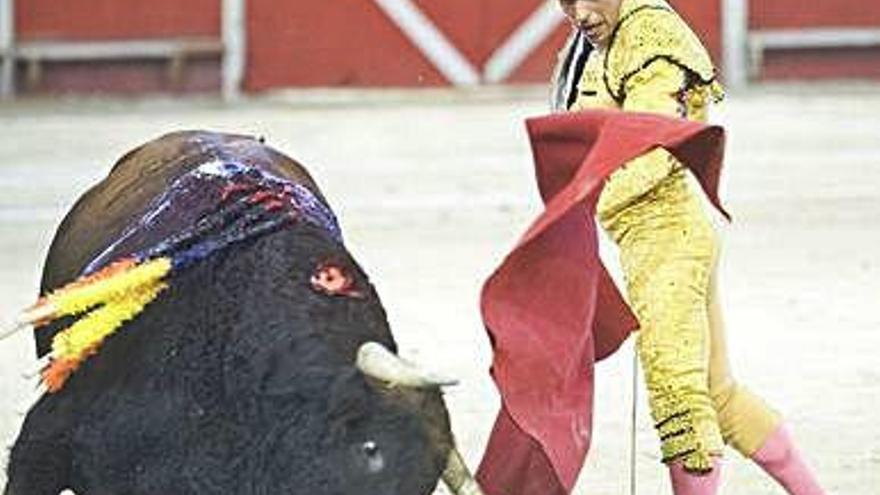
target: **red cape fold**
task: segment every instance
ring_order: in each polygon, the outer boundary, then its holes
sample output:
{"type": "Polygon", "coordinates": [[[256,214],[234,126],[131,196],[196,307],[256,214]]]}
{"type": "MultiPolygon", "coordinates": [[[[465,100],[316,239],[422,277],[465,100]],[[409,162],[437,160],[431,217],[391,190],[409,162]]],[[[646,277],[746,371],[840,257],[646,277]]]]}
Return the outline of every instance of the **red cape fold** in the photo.
{"type": "Polygon", "coordinates": [[[598,257],[598,237],[593,216],[604,179],[627,162],[657,147],[665,148],[694,173],[712,203],[726,216],[717,194],[724,149],[723,128],[655,115],[614,111],[589,111],[551,115],[527,120],[538,186],[545,208],[483,286],[481,300],[482,317],[494,350],[492,373],[503,403],[476,477],[489,495],[562,495],[571,492],[591,443],[594,362],[612,354],[639,324],[598,257]]]}

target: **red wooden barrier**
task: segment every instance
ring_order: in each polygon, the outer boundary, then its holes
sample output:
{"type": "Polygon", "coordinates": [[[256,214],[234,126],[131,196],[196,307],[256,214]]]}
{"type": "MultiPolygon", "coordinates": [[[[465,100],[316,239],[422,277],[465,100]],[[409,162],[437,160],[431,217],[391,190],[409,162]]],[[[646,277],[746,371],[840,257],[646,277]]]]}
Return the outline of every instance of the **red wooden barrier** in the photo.
{"type": "MultiPolygon", "coordinates": [[[[276,2],[272,0],[252,0],[249,4],[247,89],[258,90],[281,86],[432,86],[449,84],[456,82],[433,61],[406,30],[373,0],[335,0],[331,2],[276,2]]],[[[517,35],[517,30],[549,5],[543,0],[394,0],[395,5],[407,4],[417,9],[452,46],[482,82],[541,83],[548,81],[558,50],[569,30],[559,14],[530,45],[524,55],[500,80],[487,73],[487,68],[499,49],[517,35]]],[[[716,59],[720,56],[720,0],[673,0],[676,6],[706,42],[716,59]]],[[[559,9],[552,1],[548,8],[559,9]]]]}
{"type": "MultiPolygon", "coordinates": [[[[450,79],[401,26],[373,0],[335,0],[331,2],[278,2],[271,0],[251,0],[248,7],[248,89],[257,90],[280,86],[329,86],[341,85],[364,86],[433,86],[450,84],[450,79]]],[[[407,4],[426,18],[431,28],[439,32],[473,71],[480,72],[495,50],[531,15],[544,4],[543,0],[445,0],[441,2],[422,0],[404,0],[395,4],[407,4]]],[[[522,82],[548,80],[556,48],[565,36],[560,22],[550,41],[541,40],[533,55],[525,60],[507,80],[522,82]]]]}
{"type": "Polygon", "coordinates": [[[861,0],[839,0],[824,2],[805,2],[801,0],[750,0],[750,24],[752,28],[760,29],[775,28],[840,27],[838,26],[863,27],[880,27],[880,2],[861,0]]]}
{"type": "Polygon", "coordinates": [[[220,0],[151,0],[147,1],[105,0],[17,0],[15,4],[16,36],[22,40],[48,39],[55,40],[88,40],[197,36],[220,36],[220,0]]]}
{"type": "MultiPolygon", "coordinates": [[[[221,0],[149,0],[17,0],[15,4],[16,39],[20,42],[43,41],[96,41],[194,37],[220,38],[221,0]]],[[[168,80],[168,63],[154,60],[118,61],[75,61],[59,63],[42,63],[37,85],[26,74],[26,70],[20,71],[16,86],[23,92],[68,92],[85,93],[102,92],[135,93],[162,91],[188,92],[215,91],[220,87],[220,71],[217,57],[187,61],[175,80],[168,80]]]]}
{"type": "MultiPolygon", "coordinates": [[[[836,0],[832,2],[805,2],[801,0],[750,0],[750,29],[792,29],[815,28],[880,28],[880,2],[860,0],[836,0]]],[[[771,51],[765,54],[761,75],[762,79],[880,78],[880,49],[874,48],[847,49],[807,49],[771,51]]]]}
{"type": "MultiPolygon", "coordinates": [[[[293,86],[433,86],[482,83],[545,83],[549,78],[557,50],[569,30],[560,16],[548,17],[558,6],[539,0],[334,0],[325,2],[248,0],[246,89],[254,91],[293,86]],[[539,27],[516,58],[507,57],[507,65],[498,70],[499,48],[510,45],[526,24],[539,27]],[[432,30],[447,45],[440,56],[420,44],[432,30]],[[415,29],[389,12],[396,10],[422,17],[415,29]]],[[[219,37],[221,0],[136,0],[16,0],[16,23],[18,40],[106,40],[198,36],[219,37]]],[[[752,29],[789,28],[808,26],[880,26],[880,3],[855,0],[806,4],[801,0],[750,0],[752,29]]],[[[115,87],[135,92],[164,89],[162,64],[144,62],[48,66],[44,72],[44,89],[111,90],[115,87]],[[100,71],[100,78],[90,75],[91,70],[100,71]]],[[[880,51],[858,50],[767,52],[762,77],[819,77],[880,76],[880,51]]],[[[721,0],[669,0],[703,40],[717,64],[721,65],[721,0]]],[[[219,61],[207,60],[188,65],[185,81],[174,90],[219,88],[219,61]]]]}
{"type": "Polygon", "coordinates": [[[373,86],[396,85],[403,86],[436,85],[444,83],[443,77],[430,63],[398,30],[372,1],[358,0],[335,0],[323,2],[278,2],[274,0],[251,0],[248,5],[247,30],[247,54],[246,87],[250,90],[260,90],[288,86],[373,86]]]}
{"type": "Polygon", "coordinates": [[[721,0],[671,0],[671,4],[688,23],[702,41],[709,51],[715,64],[720,68],[722,60],[722,38],[721,27],[722,21],[721,0]]]}

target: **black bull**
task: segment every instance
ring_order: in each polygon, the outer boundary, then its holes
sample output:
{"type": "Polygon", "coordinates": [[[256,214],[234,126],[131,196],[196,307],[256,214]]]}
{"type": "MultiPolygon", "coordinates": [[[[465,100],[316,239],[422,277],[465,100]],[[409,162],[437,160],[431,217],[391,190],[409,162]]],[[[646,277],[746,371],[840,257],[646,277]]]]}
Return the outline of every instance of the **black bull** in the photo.
{"type": "MultiPolygon", "coordinates": [[[[451,484],[469,483],[447,469],[447,459],[456,458],[446,409],[438,387],[392,386],[355,366],[359,348],[369,341],[396,350],[381,303],[368,278],[325,224],[294,220],[261,234],[243,238],[173,274],[162,293],[100,346],[55,393],[45,393],[30,410],[9,457],[7,495],[55,495],[67,487],[79,494],[265,494],[288,493],[329,494],[429,494],[441,476],[451,484]],[[326,285],[315,275],[328,264],[346,284],[326,285]]],[[[67,215],[57,232],[45,264],[42,283],[43,294],[73,281],[96,259],[128,255],[157,241],[156,237],[188,225],[167,225],[197,210],[165,217],[164,224],[129,233],[174,182],[203,164],[227,159],[300,187],[324,205],[324,198],[303,166],[250,137],[183,131],[147,143],[121,158],[107,178],[87,192],[67,215]]],[[[51,352],[52,336],[74,320],[67,317],[35,329],[39,356],[51,352]]]]}

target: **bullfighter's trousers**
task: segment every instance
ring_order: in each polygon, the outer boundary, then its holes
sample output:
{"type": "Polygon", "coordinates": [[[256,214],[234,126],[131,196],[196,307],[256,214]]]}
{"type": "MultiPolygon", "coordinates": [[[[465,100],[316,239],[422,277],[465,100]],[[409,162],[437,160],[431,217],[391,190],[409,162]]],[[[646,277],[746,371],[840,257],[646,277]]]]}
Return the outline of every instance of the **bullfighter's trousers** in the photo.
{"type": "MultiPolygon", "coordinates": [[[[737,383],[731,375],[725,345],[724,332],[714,288],[714,276],[718,251],[718,239],[694,186],[688,182],[685,170],[679,164],[671,173],[656,181],[645,191],[644,184],[617,184],[604,190],[602,194],[638,194],[628,198],[600,198],[598,215],[600,222],[618,245],[629,301],[640,322],[636,345],[646,382],[653,421],[660,437],[663,462],[682,461],[686,469],[699,472],[711,470],[711,457],[720,455],[724,444],[728,443],[745,456],[751,456],[780,423],[780,417],[759,398],[737,383]],[[617,205],[613,210],[602,206],[617,205]]],[[[611,181],[650,181],[650,175],[631,172],[612,176],[611,181]]]]}

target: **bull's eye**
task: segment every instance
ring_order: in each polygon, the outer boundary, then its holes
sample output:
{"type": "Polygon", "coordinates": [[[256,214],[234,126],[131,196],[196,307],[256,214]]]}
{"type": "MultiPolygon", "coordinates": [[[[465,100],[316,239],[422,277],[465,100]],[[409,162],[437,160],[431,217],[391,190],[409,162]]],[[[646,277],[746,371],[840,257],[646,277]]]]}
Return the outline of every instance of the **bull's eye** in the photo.
{"type": "Polygon", "coordinates": [[[366,467],[367,471],[374,474],[384,470],[384,459],[378,445],[373,441],[368,441],[361,444],[360,449],[363,456],[366,461],[366,467]]]}
{"type": "Polygon", "coordinates": [[[366,456],[374,456],[379,453],[379,449],[375,442],[371,441],[367,441],[362,444],[362,450],[366,456]]]}
{"type": "Polygon", "coordinates": [[[348,297],[363,298],[363,293],[357,290],[354,277],[344,265],[333,262],[326,262],[319,265],[315,270],[310,278],[310,282],[313,289],[324,294],[334,296],[339,295],[348,297]]]}

